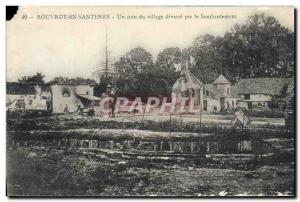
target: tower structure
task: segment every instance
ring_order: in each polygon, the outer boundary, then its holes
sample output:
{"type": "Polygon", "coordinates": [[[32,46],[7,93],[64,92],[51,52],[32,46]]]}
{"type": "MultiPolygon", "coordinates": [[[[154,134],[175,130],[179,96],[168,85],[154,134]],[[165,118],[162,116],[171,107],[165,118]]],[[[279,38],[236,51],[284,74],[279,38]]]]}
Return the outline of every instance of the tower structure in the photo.
{"type": "Polygon", "coordinates": [[[92,72],[92,78],[93,78],[99,83],[103,80],[105,80],[107,82],[112,84],[114,88],[116,80],[115,77],[116,77],[116,73],[115,69],[113,65],[113,60],[111,56],[111,51],[110,51],[108,42],[108,40],[109,42],[107,30],[105,34],[105,45],[104,52],[105,56],[103,58],[105,59],[99,62],[99,67],[96,68],[98,68],[96,71],[92,72]]]}

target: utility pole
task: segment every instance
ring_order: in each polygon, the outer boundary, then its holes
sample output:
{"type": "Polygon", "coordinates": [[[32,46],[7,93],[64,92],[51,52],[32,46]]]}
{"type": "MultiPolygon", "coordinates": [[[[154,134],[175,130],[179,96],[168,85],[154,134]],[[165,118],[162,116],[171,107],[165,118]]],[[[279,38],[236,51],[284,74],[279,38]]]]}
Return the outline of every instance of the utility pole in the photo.
{"type": "Polygon", "coordinates": [[[115,68],[112,64],[113,59],[111,57],[111,53],[109,47],[109,37],[107,29],[105,32],[105,37],[104,52],[105,56],[101,57],[102,59],[99,63],[99,68],[97,64],[97,68],[99,69],[93,72],[92,73],[92,77],[100,79],[99,80],[99,84],[102,83],[101,81],[102,79],[107,86],[109,82],[113,87],[114,88],[116,88],[116,75],[117,73],[115,68]]]}
{"type": "Polygon", "coordinates": [[[116,71],[114,67],[115,66],[109,66],[111,65],[110,56],[110,51],[108,45],[108,33],[106,29],[105,40],[105,64],[104,73],[106,81],[110,83],[113,87],[115,90],[116,86],[116,71]],[[111,79],[110,81],[108,80],[111,79]]]}

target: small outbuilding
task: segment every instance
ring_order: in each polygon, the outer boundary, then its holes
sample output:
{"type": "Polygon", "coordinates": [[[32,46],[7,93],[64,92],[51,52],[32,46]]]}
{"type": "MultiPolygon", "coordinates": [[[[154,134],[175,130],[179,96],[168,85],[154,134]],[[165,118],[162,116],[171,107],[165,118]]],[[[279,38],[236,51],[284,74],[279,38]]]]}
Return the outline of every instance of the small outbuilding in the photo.
{"type": "Polygon", "coordinates": [[[238,95],[240,96],[242,100],[241,104],[243,104],[247,110],[253,110],[264,111],[267,110],[281,110],[278,101],[282,99],[285,95],[285,91],[289,89],[289,86],[294,86],[294,78],[252,78],[250,79],[241,79],[236,85],[238,95]]]}

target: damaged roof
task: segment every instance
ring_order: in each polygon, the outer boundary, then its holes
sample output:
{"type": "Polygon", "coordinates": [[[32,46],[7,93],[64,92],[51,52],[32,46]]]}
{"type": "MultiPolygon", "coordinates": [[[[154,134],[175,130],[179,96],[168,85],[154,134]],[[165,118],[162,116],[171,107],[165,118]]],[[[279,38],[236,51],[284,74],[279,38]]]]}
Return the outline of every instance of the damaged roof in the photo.
{"type": "Polygon", "coordinates": [[[238,94],[257,94],[276,95],[282,95],[284,86],[291,84],[294,85],[294,79],[292,78],[253,78],[249,79],[241,79],[236,85],[238,94]]]}
{"type": "Polygon", "coordinates": [[[20,95],[31,95],[35,94],[35,92],[34,85],[25,83],[23,84],[15,82],[7,82],[6,85],[6,92],[7,94],[20,95]]]}
{"type": "Polygon", "coordinates": [[[39,84],[30,82],[28,83],[10,82],[6,82],[6,92],[7,94],[18,95],[33,95],[35,94],[35,90],[34,86],[35,86],[39,85],[42,89],[43,90],[48,87],[46,84],[39,84]]]}
{"type": "Polygon", "coordinates": [[[238,94],[238,90],[236,85],[232,85],[234,86],[231,86],[231,98],[240,98],[240,96],[238,94]]]}
{"type": "Polygon", "coordinates": [[[185,69],[182,69],[180,77],[178,78],[173,86],[173,91],[184,91],[190,89],[198,90],[205,85],[202,82],[192,74],[188,69],[184,68],[185,69]],[[185,81],[182,85],[182,79],[186,80],[185,81]]]}
{"type": "Polygon", "coordinates": [[[186,77],[187,83],[188,88],[199,89],[203,86],[205,85],[197,78],[186,68],[185,67],[182,71],[182,72],[185,76],[186,77]]]}

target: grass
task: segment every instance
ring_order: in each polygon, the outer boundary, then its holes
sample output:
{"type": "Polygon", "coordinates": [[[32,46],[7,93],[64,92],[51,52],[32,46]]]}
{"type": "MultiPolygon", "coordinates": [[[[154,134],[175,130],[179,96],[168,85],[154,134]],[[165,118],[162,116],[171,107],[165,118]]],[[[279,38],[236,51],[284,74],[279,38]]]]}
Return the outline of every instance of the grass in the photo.
{"type": "MultiPolygon", "coordinates": [[[[53,116],[45,117],[37,119],[7,119],[7,127],[8,131],[17,131],[40,130],[57,130],[80,129],[130,129],[147,130],[163,132],[175,132],[198,133],[211,133],[219,135],[237,134],[241,134],[241,129],[232,128],[232,127],[220,124],[202,124],[200,127],[199,123],[187,122],[182,122],[175,119],[171,121],[166,120],[160,121],[155,121],[147,120],[143,122],[141,121],[128,121],[124,122],[113,120],[100,120],[92,117],[68,116],[58,116],[57,115],[53,116]]],[[[294,137],[294,132],[282,127],[269,126],[264,128],[244,128],[243,133],[247,136],[263,135],[267,137],[294,137]]]]}

